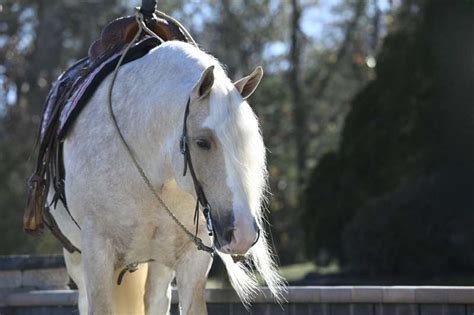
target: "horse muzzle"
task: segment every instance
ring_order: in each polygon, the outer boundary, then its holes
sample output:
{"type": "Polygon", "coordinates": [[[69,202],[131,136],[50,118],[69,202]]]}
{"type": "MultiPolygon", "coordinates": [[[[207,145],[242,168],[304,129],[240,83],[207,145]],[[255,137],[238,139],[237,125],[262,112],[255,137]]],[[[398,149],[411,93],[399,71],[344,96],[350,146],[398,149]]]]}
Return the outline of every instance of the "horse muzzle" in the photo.
{"type": "Polygon", "coordinates": [[[215,238],[214,242],[218,250],[226,254],[239,255],[245,255],[248,251],[258,240],[260,232],[254,219],[253,218],[248,222],[245,220],[234,219],[233,214],[222,220],[212,220],[215,228],[215,238]]]}

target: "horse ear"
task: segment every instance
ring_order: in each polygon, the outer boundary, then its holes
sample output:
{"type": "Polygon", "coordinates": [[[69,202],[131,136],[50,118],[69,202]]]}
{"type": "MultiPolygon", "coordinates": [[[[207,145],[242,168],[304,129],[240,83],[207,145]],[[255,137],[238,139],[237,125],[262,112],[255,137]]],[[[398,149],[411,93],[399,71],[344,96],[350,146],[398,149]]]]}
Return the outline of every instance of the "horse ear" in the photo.
{"type": "Polygon", "coordinates": [[[214,65],[212,65],[207,68],[207,69],[203,71],[200,78],[193,88],[193,93],[196,97],[197,99],[201,99],[206,97],[210,92],[214,82],[214,76],[213,72],[214,68],[214,65]]]}
{"type": "Polygon", "coordinates": [[[244,100],[248,98],[248,97],[252,95],[258,86],[262,78],[263,74],[263,68],[259,66],[251,73],[251,74],[235,82],[234,81],[234,85],[241,95],[244,100]]]}

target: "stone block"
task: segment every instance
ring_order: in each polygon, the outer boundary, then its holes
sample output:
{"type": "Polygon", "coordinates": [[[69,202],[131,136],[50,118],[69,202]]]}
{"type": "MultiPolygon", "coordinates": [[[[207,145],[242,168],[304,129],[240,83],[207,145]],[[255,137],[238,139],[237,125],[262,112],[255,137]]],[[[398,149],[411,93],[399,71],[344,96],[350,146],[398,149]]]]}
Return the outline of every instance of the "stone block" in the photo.
{"type": "Polygon", "coordinates": [[[0,270],[23,270],[38,269],[61,268],[65,268],[64,256],[60,255],[10,255],[8,256],[0,256],[0,270]]]}
{"type": "Polygon", "coordinates": [[[321,301],[321,293],[322,289],[318,287],[310,287],[312,288],[304,287],[290,287],[292,288],[288,288],[287,298],[289,302],[294,303],[317,303],[321,301]]]}
{"type": "Polygon", "coordinates": [[[24,270],[22,273],[22,287],[32,288],[39,289],[66,289],[69,281],[69,277],[65,268],[54,268],[50,269],[24,270]]]}
{"type": "Polygon", "coordinates": [[[383,300],[383,290],[381,287],[373,286],[362,286],[358,287],[354,287],[352,290],[352,302],[355,303],[381,303],[383,300]]]}
{"type": "Polygon", "coordinates": [[[387,287],[383,288],[383,302],[386,303],[415,303],[415,288],[413,287],[408,287],[396,286],[394,287],[387,287]]]}
{"type": "Polygon", "coordinates": [[[22,276],[21,271],[15,270],[2,270],[4,271],[0,271],[0,289],[11,288],[17,288],[21,287],[22,283],[22,276]]]}
{"type": "Polygon", "coordinates": [[[418,303],[423,303],[427,304],[432,303],[438,304],[439,303],[448,303],[448,291],[446,288],[442,287],[420,287],[416,289],[415,294],[415,302],[418,303]]]}
{"type": "Polygon", "coordinates": [[[26,307],[16,308],[12,310],[12,313],[0,313],[2,315],[12,314],[13,315],[79,315],[77,308],[73,307],[59,307],[49,306],[47,307],[26,307]]]}
{"type": "MultiPolygon", "coordinates": [[[[470,304],[474,303],[474,290],[472,287],[466,288],[468,287],[453,287],[455,288],[450,288],[448,291],[448,300],[450,304],[455,304],[453,303],[460,304],[468,303],[470,304]]],[[[474,315],[474,314],[468,314],[470,315],[474,315]]]]}
{"type": "Polygon", "coordinates": [[[340,286],[338,287],[329,287],[321,289],[321,302],[328,303],[350,303],[352,299],[352,287],[340,286]]]}
{"type": "Polygon", "coordinates": [[[35,291],[20,291],[12,293],[5,297],[5,303],[10,306],[19,307],[29,307],[36,306],[40,307],[45,306],[73,306],[77,305],[78,297],[78,292],[74,290],[41,290],[35,291]]]}

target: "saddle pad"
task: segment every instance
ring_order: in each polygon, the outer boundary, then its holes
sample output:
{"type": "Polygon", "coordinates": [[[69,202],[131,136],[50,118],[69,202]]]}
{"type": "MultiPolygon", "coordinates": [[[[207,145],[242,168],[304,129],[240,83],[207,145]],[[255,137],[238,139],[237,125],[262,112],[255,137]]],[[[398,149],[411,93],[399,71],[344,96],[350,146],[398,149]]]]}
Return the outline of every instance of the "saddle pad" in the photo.
{"type": "MultiPolygon", "coordinates": [[[[57,134],[58,139],[62,140],[66,135],[69,127],[71,126],[75,119],[90,99],[100,84],[115,68],[121,56],[123,51],[121,50],[114,53],[104,60],[96,63],[97,65],[89,65],[90,60],[87,58],[81,59],[59,77],[53,86],[47,99],[47,103],[43,113],[40,136],[40,141],[43,141],[50,124],[58,123],[57,134]],[[62,100],[64,92],[62,90],[63,86],[71,85],[75,88],[70,97],[66,100],[62,100]],[[54,122],[54,112],[58,105],[58,102],[65,102],[59,114],[59,121],[54,122]],[[94,69],[83,78],[81,72],[87,71],[87,67],[94,69]]],[[[151,37],[147,37],[132,46],[123,60],[122,65],[137,59],[145,55],[153,48],[157,46],[161,43],[158,39],[151,37]]]]}

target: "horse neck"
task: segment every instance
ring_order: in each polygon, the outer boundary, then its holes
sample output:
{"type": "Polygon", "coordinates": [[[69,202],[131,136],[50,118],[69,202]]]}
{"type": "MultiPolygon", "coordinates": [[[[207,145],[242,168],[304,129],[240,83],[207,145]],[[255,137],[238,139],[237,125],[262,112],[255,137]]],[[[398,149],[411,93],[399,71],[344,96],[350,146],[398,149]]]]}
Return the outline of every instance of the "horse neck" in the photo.
{"type": "Polygon", "coordinates": [[[114,109],[121,129],[140,162],[141,166],[155,185],[160,185],[174,177],[172,169],[172,159],[176,158],[175,146],[177,145],[181,132],[185,107],[191,88],[191,84],[181,84],[179,78],[169,77],[170,71],[165,65],[154,62],[148,56],[139,62],[124,65],[114,87],[114,109]]]}

